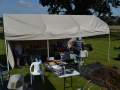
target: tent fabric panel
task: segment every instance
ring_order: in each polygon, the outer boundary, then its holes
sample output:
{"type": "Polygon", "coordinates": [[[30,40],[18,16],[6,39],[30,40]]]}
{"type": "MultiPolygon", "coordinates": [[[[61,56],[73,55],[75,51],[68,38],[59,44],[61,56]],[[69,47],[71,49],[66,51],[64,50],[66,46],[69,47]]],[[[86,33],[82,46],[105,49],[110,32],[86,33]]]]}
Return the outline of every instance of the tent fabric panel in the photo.
{"type": "Polygon", "coordinates": [[[47,27],[47,32],[50,32],[48,33],[56,36],[57,35],[67,34],[71,35],[74,34],[79,33],[80,29],[80,27],[78,23],[73,20],[70,16],[71,15],[41,15],[42,18],[47,27]]]}
{"type": "Polygon", "coordinates": [[[31,14],[5,14],[3,15],[4,23],[4,31],[6,40],[41,40],[54,39],[71,38],[79,36],[83,37],[88,36],[104,34],[108,34],[109,33],[109,29],[108,25],[98,18],[96,16],[92,15],[49,15],[31,14]]]}
{"type": "Polygon", "coordinates": [[[42,34],[43,34],[46,29],[46,27],[40,16],[40,15],[35,14],[34,16],[34,14],[30,15],[22,14],[18,15],[14,14],[10,15],[12,14],[6,15],[6,13],[3,17],[4,21],[4,32],[7,40],[15,40],[13,39],[17,40],[24,39],[22,40],[26,39],[30,39],[36,37],[38,34],[38,36],[42,34]]]}
{"type": "MultiPolygon", "coordinates": [[[[80,17],[77,15],[72,15],[72,16],[76,21],[76,22],[80,24],[82,30],[81,30],[83,34],[85,30],[86,31],[89,33],[90,32],[98,32],[100,33],[98,34],[103,34],[99,32],[102,32],[103,32],[107,34],[109,33],[109,28],[107,24],[100,19],[93,15],[81,15],[80,17]]],[[[92,35],[91,34],[91,36],[92,36],[92,35]]]]}
{"type": "Polygon", "coordinates": [[[7,59],[7,62],[8,60],[10,64],[12,69],[13,69],[15,65],[14,60],[13,53],[11,49],[10,43],[9,42],[7,43],[8,45],[7,59]]]}

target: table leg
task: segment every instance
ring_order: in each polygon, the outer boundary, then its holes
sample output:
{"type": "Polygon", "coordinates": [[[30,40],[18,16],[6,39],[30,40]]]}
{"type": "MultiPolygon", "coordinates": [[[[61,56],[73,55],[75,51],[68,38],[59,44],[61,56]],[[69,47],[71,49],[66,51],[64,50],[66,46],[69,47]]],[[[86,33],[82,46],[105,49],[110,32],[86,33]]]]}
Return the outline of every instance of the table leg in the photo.
{"type": "Polygon", "coordinates": [[[66,78],[64,76],[64,90],[65,90],[66,84],[65,80],[66,78]]]}
{"type": "Polygon", "coordinates": [[[49,74],[46,76],[49,77],[52,72],[49,70],[49,74]]]}
{"type": "Polygon", "coordinates": [[[81,66],[84,64],[84,58],[80,58],[78,63],[79,73],[80,71],[81,66]]]}
{"type": "Polygon", "coordinates": [[[64,90],[65,90],[65,88],[73,87],[71,88],[74,90],[75,90],[72,85],[72,75],[69,83],[67,79],[66,78],[65,76],[64,78],[64,90]],[[66,82],[70,84],[70,86],[66,86],[66,82]]]}

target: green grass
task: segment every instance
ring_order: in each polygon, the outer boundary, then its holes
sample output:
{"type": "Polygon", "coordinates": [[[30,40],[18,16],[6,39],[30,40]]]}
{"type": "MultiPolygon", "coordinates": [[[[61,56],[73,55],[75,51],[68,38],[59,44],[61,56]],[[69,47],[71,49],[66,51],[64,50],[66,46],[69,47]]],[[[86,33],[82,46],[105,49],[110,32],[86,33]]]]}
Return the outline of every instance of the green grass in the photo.
{"type": "MultiPolygon", "coordinates": [[[[120,44],[120,40],[114,35],[111,36],[110,49],[110,60],[106,60],[108,59],[108,35],[101,35],[103,36],[98,36],[94,37],[84,38],[85,43],[91,43],[93,47],[93,51],[89,51],[89,55],[85,60],[85,64],[89,64],[94,62],[98,62],[97,61],[105,65],[110,66],[116,66],[120,68],[120,61],[118,61],[114,60],[115,56],[116,58],[119,52],[119,50],[114,50],[115,45],[116,46],[119,46],[120,44]]],[[[44,85],[43,83],[40,76],[35,76],[35,81],[38,85],[40,89],[41,88],[40,90],[62,90],[63,88],[63,78],[60,79],[54,74],[52,72],[48,79],[47,75],[50,73],[46,71],[45,72],[45,81],[44,85]]],[[[73,87],[76,89],[81,88],[85,87],[84,86],[87,82],[87,80],[82,77],[78,76],[74,76],[73,79],[73,87]]],[[[0,62],[4,64],[6,63],[5,50],[4,38],[3,34],[0,34],[0,62]]],[[[10,71],[12,75],[15,74],[23,74],[24,76],[28,74],[29,74],[29,66],[23,66],[22,69],[17,69],[15,68],[10,71]]],[[[98,85],[93,84],[93,88],[92,86],[91,90],[100,90],[100,86],[96,86],[98,85]]],[[[71,88],[67,88],[69,89],[65,89],[68,90],[72,90],[71,88]]],[[[90,85],[89,83],[87,87],[91,86],[90,85]]],[[[70,79],[68,76],[68,80],[70,79]]]]}
{"type": "Polygon", "coordinates": [[[2,25],[4,24],[0,22],[0,27],[4,26],[2,25]]]}
{"type": "Polygon", "coordinates": [[[4,65],[6,65],[6,55],[5,46],[4,37],[3,33],[0,33],[0,62],[4,65]]]}

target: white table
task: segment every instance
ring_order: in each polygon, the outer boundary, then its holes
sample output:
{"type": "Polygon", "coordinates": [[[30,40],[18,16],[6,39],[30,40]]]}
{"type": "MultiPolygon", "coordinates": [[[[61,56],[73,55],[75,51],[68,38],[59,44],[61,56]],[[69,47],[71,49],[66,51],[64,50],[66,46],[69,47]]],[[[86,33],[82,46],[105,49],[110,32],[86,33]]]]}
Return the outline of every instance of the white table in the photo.
{"type": "MultiPolygon", "coordinates": [[[[72,77],[77,75],[81,75],[80,74],[78,71],[74,70],[75,71],[71,74],[59,75],[58,72],[54,72],[51,68],[51,66],[46,63],[45,64],[51,72],[50,73],[52,72],[59,78],[64,78],[64,90],[65,90],[65,88],[71,87],[75,90],[72,85],[72,77]],[[70,77],[71,77],[70,82],[68,82],[69,81],[65,78],[70,77]],[[67,82],[70,84],[71,85],[66,87],[66,83],[67,82]]],[[[51,74],[47,75],[49,76],[51,74]]]]}

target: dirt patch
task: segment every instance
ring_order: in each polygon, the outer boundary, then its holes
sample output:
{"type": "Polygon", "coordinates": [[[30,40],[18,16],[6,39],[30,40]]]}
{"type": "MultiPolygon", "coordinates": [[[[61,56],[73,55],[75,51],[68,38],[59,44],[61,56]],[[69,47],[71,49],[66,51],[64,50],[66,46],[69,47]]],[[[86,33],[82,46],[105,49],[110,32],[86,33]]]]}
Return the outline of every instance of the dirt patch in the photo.
{"type": "Polygon", "coordinates": [[[107,85],[112,88],[114,88],[114,90],[120,90],[120,69],[116,68],[117,67],[104,66],[98,69],[91,70],[91,72],[89,74],[93,77],[99,80],[100,80],[107,85]]]}
{"type": "Polygon", "coordinates": [[[94,62],[90,64],[88,64],[81,66],[80,72],[80,76],[83,77],[88,80],[92,80],[90,81],[93,82],[93,83],[102,87],[104,87],[108,90],[120,90],[120,86],[119,88],[120,82],[120,69],[114,66],[115,67],[106,66],[102,64],[99,62],[94,62]]]}

